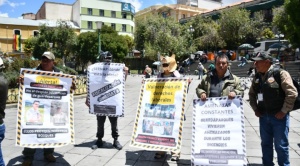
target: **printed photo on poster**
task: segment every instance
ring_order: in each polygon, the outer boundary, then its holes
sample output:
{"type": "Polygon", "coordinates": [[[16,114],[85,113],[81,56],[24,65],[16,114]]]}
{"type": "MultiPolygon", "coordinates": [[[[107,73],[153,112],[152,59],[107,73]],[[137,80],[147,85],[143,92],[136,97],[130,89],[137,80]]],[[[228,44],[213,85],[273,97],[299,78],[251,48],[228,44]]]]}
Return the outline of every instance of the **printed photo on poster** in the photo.
{"type": "Polygon", "coordinates": [[[175,110],[175,105],[166,105],[154,104],[146,103],[145,106],[145,110],[144,117],[152,117],[164,119],[174,119],[176,111],[175,110]]]}
{"type": "Polygon", "coordinates": [[[43,125],[44,117],[44,105],[38,100],[27,100],[26,102],[25,100],[25,105],[26,115],[25,119],[26,125],[43,125]]]}
{"type": "Polygon", "coordinates": [[[50,122],[55,126],[65,126],[68,122],[69,117],[68,116],[68,104],[67,102],[53,101],[51,103],[50,118],[50,122]]]}
{"type": "Polygon", "coordinates": [[[143,122],[143,133],[147,133],[152,134],[164,136],[163,135],[171,136],[172,134],[174,123],[175,122],[166,121],[154,120],[148,119],[144,119],[143,122]]]}

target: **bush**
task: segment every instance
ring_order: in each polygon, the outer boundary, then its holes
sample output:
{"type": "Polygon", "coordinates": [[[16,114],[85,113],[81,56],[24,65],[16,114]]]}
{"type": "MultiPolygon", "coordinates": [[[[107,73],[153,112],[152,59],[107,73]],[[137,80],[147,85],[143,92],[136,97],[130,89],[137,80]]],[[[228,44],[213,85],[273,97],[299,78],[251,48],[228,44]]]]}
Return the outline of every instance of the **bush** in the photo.
{"type": "Polygon", "coordinates": [[[4,77],[7,79],[9,88],[18,88],[18,82],[19,76],[19,72],[14,71],[10,71],[8,72],[4,72],[4,77]]]}

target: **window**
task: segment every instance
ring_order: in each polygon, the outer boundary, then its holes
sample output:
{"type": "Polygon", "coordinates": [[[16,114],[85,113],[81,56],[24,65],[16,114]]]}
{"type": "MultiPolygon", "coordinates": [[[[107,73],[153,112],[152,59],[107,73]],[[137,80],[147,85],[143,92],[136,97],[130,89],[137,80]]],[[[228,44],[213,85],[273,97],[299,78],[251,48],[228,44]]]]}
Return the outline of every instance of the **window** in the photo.
{"type": "Polygon", "coordinates": [[[131,31],[133,34],[133,27],[131,25],[131,31]]]}
{"type": "Polygon", "coordinates": [[[122,24],[122,32],[126,32],[126,24],[122,24]]]}
{"type": "Polygon", "coordinates": [[[111,25],[112,29],[116,30],[116,24],[115,23],[111,23],[111,25]]]}
{"type": "Polygon", "coordinates": [[[93,26],[92,21],[88,21],[88,29],[93,29],[93,26]]]}
{"type": "Polygon", "coordinates": [[[104,16],[104,10],[101,10],[100,8],[99,12],[99,16],[104,16]]]}
{"type": "Polygon", "coordinates": [[[125,19],[127,18],[127,14],[126,13],[122,13],[122,18],[125,19]]]}
{"type": "Polygon", "coordinates": [[[132,16],[134,15],[131,15],[131,19],[132,21],[134,17],[132,16]]]}
{"type": "Polygon", "coordinates": [[[88,8],[88,15],[93,15],[92,9],[90,8],[88,8]]]}
{"type": "Polygon", "coordinates": [[[184,14],[182,14],[182,18],[186,18],[186,15],[184,14]]]}
{"type": "Polygon", "coordinates": [[[21,35],[20,30],[19,29],[15,29],[14,32],[15,35],[21,35]]]}
{"type": "Polygon", "coordinates": [[[39,31],[35,30],[34,29],[33,34],[34,37],[38,37],[39,35],[39,31]]]}
{"type": "Polygon", "coordinates": [[[112,18],[116,18],[116,11],[111,11],[111,16],[112,18]]]}

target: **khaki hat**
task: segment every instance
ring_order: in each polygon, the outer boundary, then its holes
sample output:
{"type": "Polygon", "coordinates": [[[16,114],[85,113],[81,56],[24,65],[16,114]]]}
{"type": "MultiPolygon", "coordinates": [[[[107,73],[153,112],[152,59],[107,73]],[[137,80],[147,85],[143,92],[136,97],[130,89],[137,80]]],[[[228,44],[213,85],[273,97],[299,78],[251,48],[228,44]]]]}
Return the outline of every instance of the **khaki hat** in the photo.
{"type": "Polygon", "coordinates": [[[53,53],[51,52],[44,52],[42,56],[43,57],[45,57],[49,59],[50,60],[55,60],[55,57],[53,53]]]}

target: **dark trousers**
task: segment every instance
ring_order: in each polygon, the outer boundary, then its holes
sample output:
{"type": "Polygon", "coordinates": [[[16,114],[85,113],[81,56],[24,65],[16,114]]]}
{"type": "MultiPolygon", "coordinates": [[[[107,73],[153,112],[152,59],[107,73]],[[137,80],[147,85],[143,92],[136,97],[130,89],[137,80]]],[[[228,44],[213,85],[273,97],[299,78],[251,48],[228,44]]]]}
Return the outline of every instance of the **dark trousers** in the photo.
{"type": "MultiPolygon", "coordinates": [[[[22,152],[25,158],[25,159],[29,159],[33,160],[35,152],[36,152],[36,149],[28,148],[24,148],[23,152],[22,152]]],[[[46,148],[42,149],[44,150],[44,155],[53,154],[54,152],[54,148],[46,148]]]]}
{"type": "MultiPolygon", "coordinates": [[[[104,136],[104,124],[106,120],[106,116],[97,116],[97,135],[98,139],[102,139],[104,136]]],[[[119,137],[117,123],[118,117],[108,117],[109,120],[111,124],[112,136],[115,140],[116,139],[119,137]]]]}

